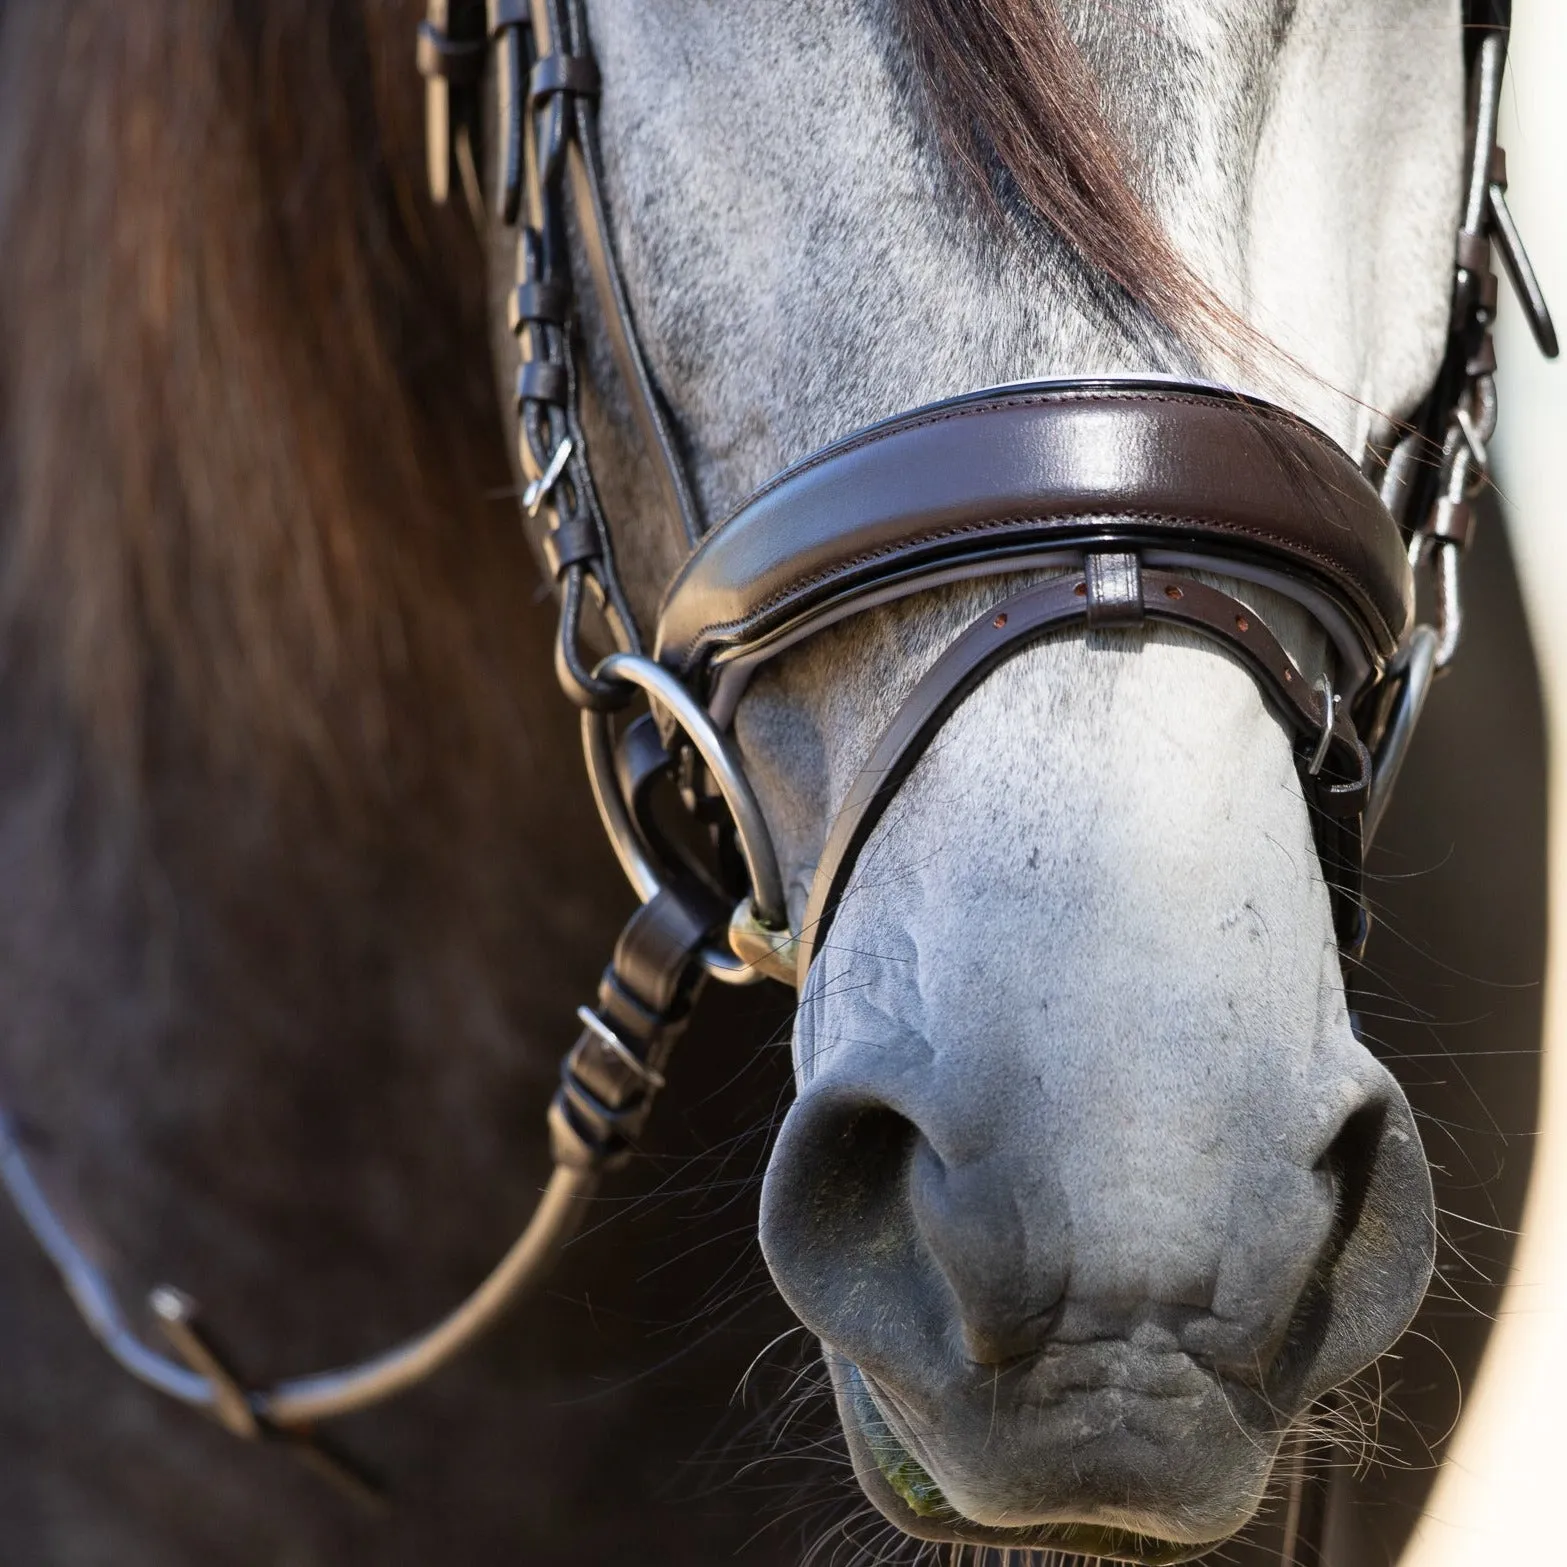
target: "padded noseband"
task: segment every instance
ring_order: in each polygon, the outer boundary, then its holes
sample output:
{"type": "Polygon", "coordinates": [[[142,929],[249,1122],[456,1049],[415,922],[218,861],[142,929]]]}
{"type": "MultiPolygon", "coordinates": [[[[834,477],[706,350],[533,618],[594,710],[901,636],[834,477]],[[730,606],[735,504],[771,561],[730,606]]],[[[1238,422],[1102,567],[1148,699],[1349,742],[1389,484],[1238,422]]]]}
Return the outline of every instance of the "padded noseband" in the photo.
{"type": "Polygon", "coordinates": [[[1273,568],[1287,592],[1296,580],[1316,587],[1344,614],[1373,670],[1379,670],[1403,637],[1413,614],[1413,578],[1401,532],[1359,470],[1324,434],[1281,408],[1203,383],[1110,381],[1034,383],[981,392],[911,411],[838,442],[779,475],[708,535],[670,586],[658,627],[657,658],[684,677],[723,655],[773,640],[784,627],[810,621],[896,581],[914,588],[956,561],[975,574],[1005,572],[1014,556],[1107,543],[1168,554],[1186,552],[1273,568]]]}

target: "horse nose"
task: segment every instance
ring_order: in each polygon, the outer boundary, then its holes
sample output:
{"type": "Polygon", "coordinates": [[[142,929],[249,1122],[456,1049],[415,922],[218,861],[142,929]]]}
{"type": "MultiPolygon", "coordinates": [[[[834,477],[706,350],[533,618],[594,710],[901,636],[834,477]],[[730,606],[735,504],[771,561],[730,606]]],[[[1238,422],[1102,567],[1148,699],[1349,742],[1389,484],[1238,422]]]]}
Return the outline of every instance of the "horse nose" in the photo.
{"type": "Polygon", "coordinates": [[[802,1092],[785,1117],[763,1182],[759,1235],[766,1262],[783,1297],[803,1323],[820,1338],[868,1370],[883,1369],[899,1379],[911,1355],[944,1357],[952,1319],[949,1289],[917,1227],[908,1176],[923,1135],[896,1095],[879,1094],[863,1085],[819,1079],[802,1092]]]}
{"type": "Polygon", "coordinates": [[[902,1074],[892,1083],[819,1079],[804,1091],[786,1118],[765,1179],[760,1230],[764,1254],[782,1294],[808,1327],[863,1366],[899,1382],[895,1367],[914,1358],[997,1367],[1035,1355],[1060,1327],[1080,1235],[1074,1237],[1070,1197],[1051,1149],[1019,1141],[1002,1126],[974,1127],[962,1101],[902,1074]]]}
{"type": "MultiPolygon", "coordinates": [[[[1196,1323],[1211,1319],[1220,1279],[1226,1227],[1212,1218],[1213,1196],[1172,1159],[1163,1182],[1153,1182],[1136,1158],[1116,1156],[1117,1139],[1102,1139],[1096,1158],[1079,1138],[1023,1135],[1009,1119],[976,1129],[962,1105],[935,1094],[913,1103],[907,1078],[885,1097],[864,1085],[814,1085],[790,1111],[764,1186],[762,1241],[776,1281],[799,1315],[824,1338],[853,1357],[915,1354],[914,1341],[977,1366],[999,1367],[1030,1358],[1058,1338],[1074,1342],[1130,1336],[1150,1318],[1196,1323]]],[[[1326,1185],[1307,1180],[1322,1210],[1293,1231],[1310,1230],[1301,1255],[1275,1259],[1267,1301],[1246,1290],[1248,1314],[1262,1316],[1258,1337],[1273,1337],[1303,1289],[1327,1235],[1331,1204],[1326,1185]]],[[[1252,1366],[1260,1346],[1250,1334],[1225,1357],[1252,1366]]],[[[1235,1329],[1203,1339],[1205,1349],[1238,1337],[1235,1329]]]]}
{"type": "Polygon", "coordinates": [[[1157,1114],[1107,1117],[1070,1104],[1051,1130],[1039,1121],[1026,1131],[1011,1114],[959,1130],[951,1096],[911,1085],[912,1073],[878,1084],[818,1078],[789,1112],[764,1183],[761,1230],[764,1253],[782,1293],[805,1324],[842,1353],[896,1386],[916,1363],[999,1367],[1034,1356],[1049,1346],[1132,1338],[1152,1330],[1202,1362],[1253,1381],[1281,1356],[1314,1362],[1300,1374],[1322,1389],[1374,1358],[1400,1330],[1425,1284],[1419,1145],[1402,1096],[1376,1067],[1309,1141],[1274,1133],[1258,1142],[1236,1123],[1231,1140],[1179,1140],[1157,1114]],[[1295,1143],[1289,1158],[1264,1149],[1287,1140],[1295,1143]]]}

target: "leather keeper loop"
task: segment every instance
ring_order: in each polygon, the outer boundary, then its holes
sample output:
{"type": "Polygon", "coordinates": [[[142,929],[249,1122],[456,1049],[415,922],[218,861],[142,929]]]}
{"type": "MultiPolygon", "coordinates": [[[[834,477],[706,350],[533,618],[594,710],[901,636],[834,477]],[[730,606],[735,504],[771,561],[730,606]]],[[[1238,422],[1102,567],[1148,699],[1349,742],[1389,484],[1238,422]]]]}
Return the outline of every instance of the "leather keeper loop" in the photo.
{"type": "Polygon", "coordinates": [[[571,307],[571,292],[565,284],[534,281],[518,285],[508,298],[508,323],[514,335],[526,324],[538,322],[559,327],[565,324],[571,307]]]}
{"type": "Polygon", "coordinates": [[[596,531],[590,519],[581,516],[563,519],[545,534],[542,545],[552,577],[557,579],[572,566],[599,557],[600,547],[596,531]]]}
{"type": "Polygon", "coordinates": [[[562,1084],[549,1107],[548,1120],[552,1156],[557,1163],[573,1168],[614,1168],[629,1156],[633,1141],[645,1123],[652,1102],[645,1097],[618,1111],[602,1103],[575,1075],[568,1060],[562,1074],[562,1084]]]}
{"type": "Polygon", "coordinates": [[[569,94],[596,98],[601,88],[598,67],[590,57],[559,53],[542,57],[534,66],[529,78],[529,101],[533,105],[554,94],[569,94]]]}
{"type": "Polygon", "coordinates": [[[532,360],[523,364],[519,369],[516,387],[516,398],[519,409],[527,402],[539,402],[565,407],[568,395],[568,375],[563,366],[540,360],[532,360]]]}
{"type": "Polygon", "coordinates": [[[1444,497],[1439,501],[1434,509],[1427,532],[1431,538],[1455,544],[1461,549],[1467,546],[1472,535],[1474,518],[1473,507],[1466,501],[1452,501],[1444,497]]]}
{"type": "Polygon", "coordinates": [[[1457,241],[1456,259],[1458,267],[1477,275],[1483,274],[1489,270],[1491,254],[1490,240],[1486,235],[1460,232],[1457,241]]]}
{"type": "Polygon", "coordinates": [[[622,1037],[646,1045],[652,1044],[669,1024],[667,1017],[646,1007],[621,984],[614,970],[611,966],[601,975],[597,997],[597,1011],[622,1037]]]}
{"type": "Polygon", "coordinates": [[[1144,621],[1143,593],[1139,560],[1135,553],[1094,551],[1085,555],[1086,621],[1091,629],[1137,626],[1144,621]]]}

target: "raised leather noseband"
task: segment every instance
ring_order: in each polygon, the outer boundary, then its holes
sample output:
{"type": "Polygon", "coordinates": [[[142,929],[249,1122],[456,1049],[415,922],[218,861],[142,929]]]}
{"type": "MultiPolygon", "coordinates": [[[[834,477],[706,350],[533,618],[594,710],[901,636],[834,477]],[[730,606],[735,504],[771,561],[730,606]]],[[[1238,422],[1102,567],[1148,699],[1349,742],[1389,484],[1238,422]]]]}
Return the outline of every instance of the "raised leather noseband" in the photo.
{"type": "Polygon", "coordinates": [[[1283,409],[1221,388],[1185,382],[1060,382],[1009,386],[918,409],[836,443],[779,476],[704,539],[668,592],[655,643],[660,662],[703,695],[718,725],[727,723],[754,669],[827,624],[905,594],[962,577],[998,576],[1053,563],[1069,572],[993,607],[947,650],[906,699],[856,781],[830,832],[796,945],[778,960],[757,946],[754,959],[801,984],[859,850],[885,804],[954,706],[1006,657],[1051,632],[1169,620],[1213,638],[1247,665],[1294,737],[1342,952],[1357,957],[1368,928],[1361,901],[1361,820],[1374,770],[1359,722],[1375,737],[1386,714],[1362,696],[1375,691],[1413,616],[1413,576],[1399,528],[1353,463],[1319,431],[1283,409]],[[1258,578],[1301,602],[1329,635],[1335,678],[1314,688],[1252,607],[1171,567],[1258,578]]]}
{"type": "Polygon", "coordinates": [[[778,476],[708,535],[667,591],[658,629],[656,657],[686,677],[726,651],[766,642],[786,627],[884,583],[914,580],[956,560],[999,573],[1023,553],[1114,540],[1139,549],[1220,555],[1319,590],[1345,617],[1360,653],[1378,673],[1405,633],[1413,613],[1413,580],[1401,531],[1353,463],[1322,433],[1285,410],[1222,388],[1169,381],[1038,382],[977,393],[915,410],[837,442],[778,476]]]}

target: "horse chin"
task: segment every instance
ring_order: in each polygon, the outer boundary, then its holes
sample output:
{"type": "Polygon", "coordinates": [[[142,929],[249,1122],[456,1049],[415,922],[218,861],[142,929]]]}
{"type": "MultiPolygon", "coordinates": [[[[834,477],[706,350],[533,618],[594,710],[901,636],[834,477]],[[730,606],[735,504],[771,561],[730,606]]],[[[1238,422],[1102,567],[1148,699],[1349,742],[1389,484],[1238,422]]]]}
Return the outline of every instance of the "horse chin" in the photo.
{"type": "Polygon", "coordinates": [[[958,1510],[894,1428],[858,1367],[829,1349],[825,1352],[855,1474],[867,1497],[885,1517],[912,1538],[944,1543],[969,1544],[1029,1551],[1057,1551],[1099,1560],[1162,1567],[1192,1561],[1224,1544],[1248,1519],[1239,1517],[1231,1529],[1209,1538],[1177,1540],[1127,1527],[1100,1522],[1061,1520],[1012,1527],[975,1521],[958,1510]]]}

